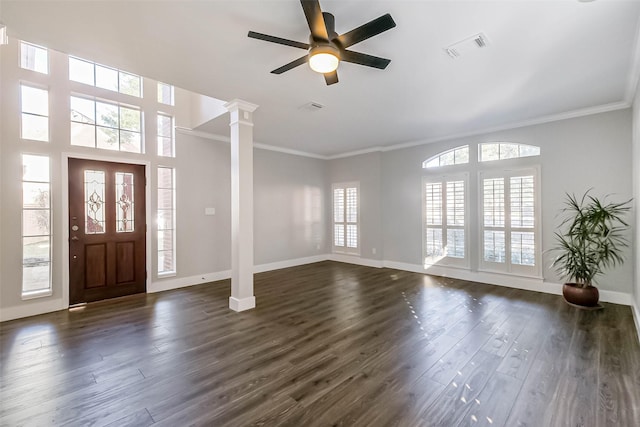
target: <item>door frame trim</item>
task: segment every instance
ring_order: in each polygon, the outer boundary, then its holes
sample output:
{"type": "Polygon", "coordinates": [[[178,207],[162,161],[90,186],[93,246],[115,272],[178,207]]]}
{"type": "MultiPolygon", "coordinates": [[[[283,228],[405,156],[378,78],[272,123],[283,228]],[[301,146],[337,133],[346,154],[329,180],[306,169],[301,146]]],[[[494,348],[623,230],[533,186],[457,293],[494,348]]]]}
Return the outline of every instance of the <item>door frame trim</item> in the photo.
{"type": "Polygon", "coordinates": [[[146,182],[145,191],[145,223],[146,227],[145,238],[146,247],[145,252],[146,264],[145,266],[147,273],[145,281],[145,292],[148,293],[152,278],[151,229],[148,225],[151,217],[151,162],[147,160],[122,157],[106,156],[90,153],[81,153],[63,152],[61,166],[61,183],[62,187],[61,192],[62,214],[60,220],[62,228],[61,249],[63,263],[62,264],[62,300],[63,308],[69,308],[70,281],[69,258],[69,176],[69,167],[68,162],[69,158],[128,164],[143,165],[145,168],[145,178],[146,182]]]}

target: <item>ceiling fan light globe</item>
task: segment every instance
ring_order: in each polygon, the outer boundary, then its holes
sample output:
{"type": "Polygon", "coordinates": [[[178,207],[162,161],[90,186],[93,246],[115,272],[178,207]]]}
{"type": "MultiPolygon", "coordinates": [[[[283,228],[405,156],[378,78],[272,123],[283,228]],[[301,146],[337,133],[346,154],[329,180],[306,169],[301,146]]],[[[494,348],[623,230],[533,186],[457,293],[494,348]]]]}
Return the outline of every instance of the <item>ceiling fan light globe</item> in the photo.
{"type": "Polygon", "coordinates": [[[339,64],[339,52],[331,46],[316,46],[310,50],[309,57],[309,64],[311,69],[316,72],[324,74],[332,72],[336,70],[339,64]]]}

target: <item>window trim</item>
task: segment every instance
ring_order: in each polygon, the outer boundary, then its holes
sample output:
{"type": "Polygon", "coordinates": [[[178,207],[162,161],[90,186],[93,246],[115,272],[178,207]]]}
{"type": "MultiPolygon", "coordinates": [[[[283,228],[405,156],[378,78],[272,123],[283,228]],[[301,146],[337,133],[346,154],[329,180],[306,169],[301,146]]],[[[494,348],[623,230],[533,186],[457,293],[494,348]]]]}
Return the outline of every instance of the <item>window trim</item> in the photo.
{"type": "Polygon", "coordinates": [[[477,144],[478,158],[477,157],[478,164],[490,163],[497,162],[506,161],[516,159],[521,159],[533,157],[539,157],[542,151],[540,146],[528,144],[506,141],[489,141],[487,142],[481,142],[477,144]],[[513,145],[518,147],[518,153],[522,147],[538,148],[538,154],[526,155],[520,155],[513,157],[504,158],[500,158],[500,147],[502,144],[509,145],[513,145]],[[482,147],[486,145],[498,145],[498,159],[482,159],[482,147]]]}
{"type": "MultiPolygon", "coordinates": [[[[452,174],[429,174],[422,177],[421,193],[422,211],[422,265],[426,268],[433,266],[440,266],[455,267],[467,269],[470,268],[470,235],[469,231],[470,227],[469,202],[470,197],[469,193],[469,171],[452,174]],[[428,228],[426,221],[427,212],[425,196],[425,188],[428,183],[442,183],[443,187],[442,226],[441,226],[443,242],[446,242],[446,233],[448,229],[446,222],[446,214],[447,208],[446,201],[446,182],[463,181],[465,190],[464,197],[464,213],[465,219],[463,228],[465,237],[464,242],[465,247],[464,254],[464,258],[444,256],[434,261],[432,257],[427,257],[426,250],[426,232],[428,228]]],[[[459,230],[459,227],[454,228],[459,230]]]]}
{"type": "Polygon", "coordinates": [[[500,273],[531,278],[542,279],[542,234],[541,223],[542,219],[541,212],[541,165],[532,165],[515,168],[503,169],[490,168],[479,170],[477,184],[478,198],[478,268],[478,272],[500,273]],[[509,177],[533,175],[534,179],[534,225],[533,229],[535,246],[534,258],[535,266],[528,266],[511,263],[511,232],[518,232],[511,227],[510,188],[509,177]],[[505,178],[505,198],[504,202],[505,210],[504,228],[505,234],[505,263],[498,263],[484,260],[484,203],[483,180],[492,178],[505,178]]]}
{"type": "MultiPolygon", "coordinates": [[[[53,292],[53,250],[54,242],[53,229],[54,219],[52,205],[52,201],[53,197],[52,193],[51,172],[51,156],[45,154],[28,152],[21,152],[21,164],[24,168],[24,156],[29,156],[42,157],[47,159],[49,169],[48,172],[48,181],[45,181],[49,186],[49,207],[40,209],[48,211],[49,232],[48,236],[49,240],[49,261],[48,288],[39,289],[31,291],[24,291],[24,234],[24,202],[23,189],[21,192],[21,205],[20,209],[21,221],[21,228],[20,232],[22,265],[21,272],[21,300],[27,300],[51,296],[53,292]]],[[[20,179],[21,185],[21,189],[24,188],[24,183],[46,183],[43,181],[31,181],[25,180],[24,176],[20,179]]],[[[38,236],[25,236],[28,237],[42,237],[46,235],[40,235],[38,236]]]]}
{"type": "Polygon", "coordinates": [[[74,123],[93,126],[94,130],[94,146],[90,147],[89,146],[73,144],[71,131],[69,135],[69,145],[73,147],[82,147],[106,151],[136,154],[145,154],[144,110],[142,106],[124,103],[109,99],[105,99],[85,94],[79,94],[72,91],[69,95],[69,127],[74,123]],[[71,117],[71,98],[77,98],[93,102],[94,117],[93,119],[94,123],[89,123],[73,120],[71,117]],[[97,111],[97,103],[105,104],[117,107],[118,115],[118,127],[112,127],[98,124],[97,111]],[[117,149],[111,149],[98,147],[98,128],[104,128],[117,131],[118,135],[118,140],[117,149]],[[121,127],[120,121],[121,115],[121,108],[138,111],[140,115],[140,130],[138,131],[128,129],[121,127]],[[138,134],[140,138],[140,151],[134,151],[122,150],[121,131],[138,134]]]}
{"type": "Polygon", "coordinates": [[[29,82],[19,81],[20,91],[20,111],[20,139],[24,141],[35,141],[39,143],[51,143],[51,122],[50,118],[51,108],[51,104],[50,91],[48,86],[36,84],[29,82]],[[47,93],[47,115],[25,112],[23,108],[23,104],[22,87],[28,87],[33,89],[42,90],[47,93]],[[23,137],[23,116],[24,114],[31,116],[45,118],[47,119],[47,135],[46,140],[42,140],[23,137]]]}
{"type": "Polygon", "coordinates": [[[458,146],[445,151],[440,152],[430,157],[422,162],[422,169],[438,169],[443,167],[447,167],[461,165],[470,163],[470,154],[471,148],[469,143],[464,145],[458,146]],[[428,166],[428,164],[438,158],[440,164],[440,157],[441,158],[450,153],[454,153],[454,163],[449,165],[445,165],[439,164],[438,166],[428,166]],[[467,162],[459,162],[459,163],[455,161],[455,152],[461,150],[466,148],[467,152],[467,162]]]}
{"type": "Polygon", "coordinates": [[[32,43],[23,40],[19,40],[20,42],[18,51],[19,57],[18,64],[21,69],[30,71],[46,75],[50,75],[50,60],[49,49],[46,47],[32,43]],[[41,49],[45,51],[47,56],[46,67],[46,72],[39,71],[35,69],[24,67],[22,64],[22,49],[23,45],[33,46],[38,49],[41,49]]]}
{"type": "Polygon", "coordinates": [[[157,201],[158,201],[158,194],[160,189],[170,189],[165,187],[160,187],[160,182],[156,181],[156,243],[156,256],[157,266],[156,271],[158,278],[163,278],[175,276],[177,275],[177,262],[176,243],[177,239],[176,228],[177,221],[176,220],[176,198],[177,194],[176,177],[176,168],[171,166],[158,165],[156,169],[156,180],[157,180],[160,169],[167,169],[171,170],[172,182],[171,181],[172,199],[172,206],[171,210],[172,214],[172,226],[171,230],[172,234],[172,243],[173,265],[171,270],[160,271],[159,255],[161,251],[159,244],[159,231],[166,231],[166,229],[160,230],[159,226],[158,215],[160,211],[157,201]]]}
{"type": "Polygon", "coordinates": [[[69,71],[68,76],[68,81],[102,90],[132,98],[140,99],[144,99],[143,84],[144,86],[144,77],[140,75],[126,71],[110,66],[99,63],[72,55],[67,55],[67,62],[69,71]],[[73,60],[80,61],[92,65],[93,83],[89,83],[77,80],[71,79],[71,68],[70,61],[73,60]],[[97,74],[96,67],[99,67],[116,71],[117,75],[117,90],[112,89],[97,85],[97,74]],[[139,95],[134,95],[121,91],[121,85],[122,75],[127,75],[137,77],[139,81],[139,95]]]}
{"type": "Polygon", "coordinates": [[[166,83],[158,81],[156,87],[156,99],[157,103],[166,106],[175,106],[175,88],[173,85],[166,83]],[[160,85],[169,87],[170,93],[170,103],[165,103],[160,100],[160,85]]]}
{"type": "Polygon", "coordinates": [[[175,158],[175,117],[174,115],[158,111],[156,114],[156,154],[158,157],[175,158]],[[160,134],[159,129],[159,123],[160,117],[167,117],[170,121],[170,135],[168,136],[160,134]],[[161,154],[160,138],[171,138],[171,155],[165,155],[161,154]]]}
{"type": "Polygon", "coordinates": [[[361,252],[361,226],[360,222],[361,204],[360,184],[358,180],[349,182],[333,183],[331,189],[331,204],[332,208],[331,213],[332,218],[331,225],[331,238],[332,252],[338,254],[355,255],[359,256],[361,252]],[[346,198],[346,190],[349,188],[356,188],[357,196],[356,208],[357,210],[356,221],[355,223],[347,221],[346,211],[347,207],[346,198]],[[344,201],[343,222],[335,222],[335,198],[334,194],[335,190],[341,188],[345,190],[344,201]],[[356,248],[349,248],[346,244],[346,226],[350,224],[355,224],[357,228],[357,239],[356,248]],[[342,224],[345,228],[344,232],[345,240],[345,246],[335,246],[335,230],[336,224],[342,224]]]}

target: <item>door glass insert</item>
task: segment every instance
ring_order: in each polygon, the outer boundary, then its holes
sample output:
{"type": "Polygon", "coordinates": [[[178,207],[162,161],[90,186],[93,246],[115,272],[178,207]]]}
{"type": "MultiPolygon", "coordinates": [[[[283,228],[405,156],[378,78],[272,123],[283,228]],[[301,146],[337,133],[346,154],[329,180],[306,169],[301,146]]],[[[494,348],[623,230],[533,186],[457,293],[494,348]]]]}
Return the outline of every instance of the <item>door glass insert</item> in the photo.
{"type": "Polygon", "coordinates": [[[116,232],[130,232],[134,231],[134,177],[132,173],[116,172],[115,176],[116,180],[116,202],[117,206],[116,211],[116,232]]]}
{"type": "Polygon", "coordinates": [[[85,234],[100,234],[105,233],[105,171],[85,170],[84,173],[85,205],[85,234]]]}

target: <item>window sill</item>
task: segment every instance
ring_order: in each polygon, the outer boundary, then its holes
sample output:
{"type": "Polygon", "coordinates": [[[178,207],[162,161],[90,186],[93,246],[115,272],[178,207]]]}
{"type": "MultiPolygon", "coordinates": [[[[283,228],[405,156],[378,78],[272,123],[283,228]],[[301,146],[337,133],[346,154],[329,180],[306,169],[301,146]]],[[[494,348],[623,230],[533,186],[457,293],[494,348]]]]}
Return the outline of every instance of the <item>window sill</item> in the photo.
{"type": "Polygon", "coordinates": [[[21,298],[23,300],[28,300],[47,297],[51,296],[53,293],[51,289],[46,290],[32,291],[24,293],[22,293],[21,298]]]}
{"type": "Polygon", "coordinates": [[[176,271],[170,271],[168,272],[158,273],[158,279],[173,277],[177,276],[177,275],[176,271]]]}
{"type": "Polygon", "coordinates": [[[361,257],[360,253],[346,252],[337,251],[333,251],[332,253],[338,255],[350,256],[357,257],[361,257]]]}

